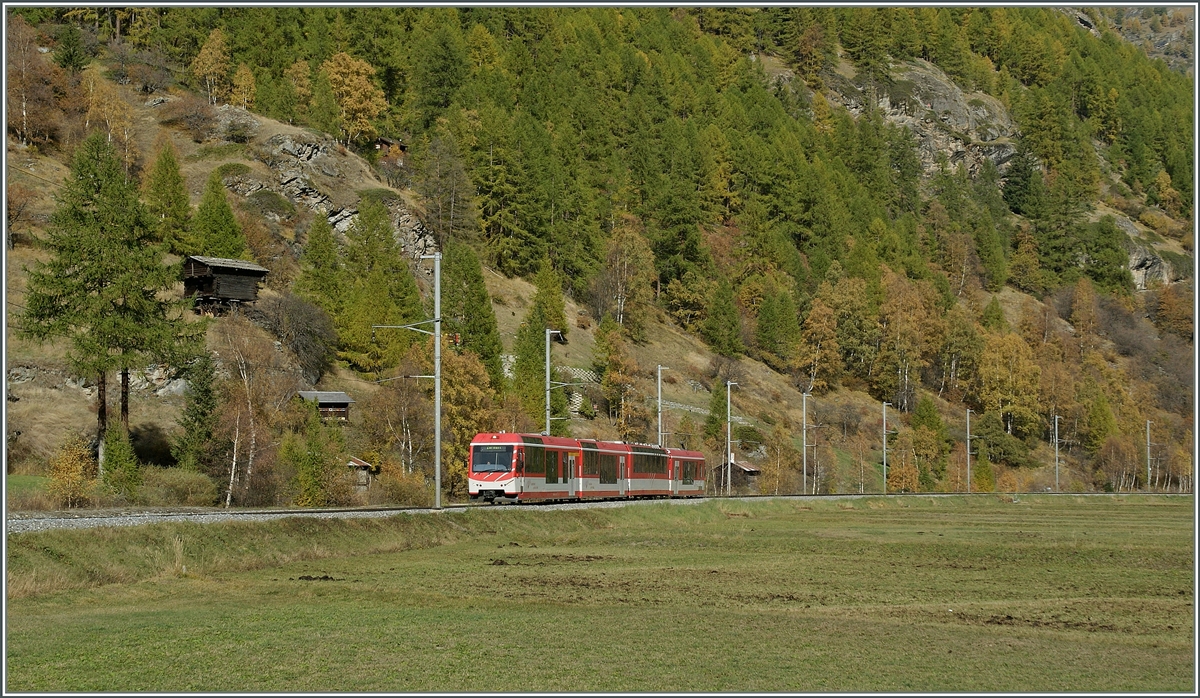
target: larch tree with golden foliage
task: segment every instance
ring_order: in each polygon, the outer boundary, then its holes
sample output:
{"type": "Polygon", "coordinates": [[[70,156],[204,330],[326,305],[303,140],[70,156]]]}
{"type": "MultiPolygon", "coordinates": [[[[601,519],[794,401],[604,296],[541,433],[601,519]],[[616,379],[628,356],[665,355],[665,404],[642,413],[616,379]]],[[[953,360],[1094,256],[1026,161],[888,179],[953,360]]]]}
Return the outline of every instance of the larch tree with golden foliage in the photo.
{"type": "Polygon", "coordinates": [[[284,77],[290,84],[295,97],[295,114],[302,117],[306,115],[313,95],[310,64],[305,60],[300,59],[284,70],[284,77]]]}
{"type": "Polygon", "coordinates": [[[231,96],[231,102],[235,105],[247,110],[251,109],[255,104],[256,82],[253,73],[245,64],[240,64],[234,75],[231,96]]]}
{"type": "Polygon", "coordinates": [[[214,105],[229,92],[230,52],[226,36],[222,28],[215,28],[211,33],[198,54],[189,67],[190,72],[204,87],[210,103],[214,105]]]}
{"type": "Polygon", "coordinates": [[[820,394],[836,386],[841,366],[840,348],[837,339],[837,319],[835,313],[818,297],[813,302],[808,316],[803,323],[797,357],[796,368],[798,372],[799,386],[803,392],[820,394]]]}
{"type": "Polygon", "coordinates": [[[442,354],[443,383],[442,390],[443,430],[443,472],[442,487],[449,497],[463,496],[467,489],[467,463],[471,441],[477,433],[494,431],[496,423],[495,399],[490,387],[488,371],[475,353],[470,351],[458,352],[444,350],[442,354]]]}
{"type": "Polygon", "coordinates": [[[371,121],[379,116],[387,106],[383,93],[371,80],[377,70],[365,61],[355,58],[344,52],[333,55],[321,65],[321,69],[327,76],[339,109],[340,125],[347,145],[376,131],[371,121]]]}
{"type": "Polygon", "coordinates": [[[986,411],[998,411],[1003,417],[1007,433],[1012,434],[1015,430],[1025,432],[1038,422],[1038,407],[1040,368],[1036,362],[1033,352],[1021,337],[1015,333],[986,335],[977,373],[976,395],[979,403],[986,411]]]}

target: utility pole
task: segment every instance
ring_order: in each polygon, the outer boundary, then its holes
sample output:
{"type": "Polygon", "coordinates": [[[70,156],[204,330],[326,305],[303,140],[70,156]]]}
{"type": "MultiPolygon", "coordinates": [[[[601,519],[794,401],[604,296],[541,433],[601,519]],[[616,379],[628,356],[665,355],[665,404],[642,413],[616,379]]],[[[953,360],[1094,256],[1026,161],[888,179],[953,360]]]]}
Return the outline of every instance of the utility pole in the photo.
{"type": "Polygon", "coordinates": [[[435,404],[435,509],[441,509],[442,461],[441,456],[442,447],[441,438],[442,393],[441,370],[441,322],[440,271],[441,253],[437,252],[433,255],[421,257],[423,258],[432,257],[434,261],[434,282],[435,290],[434,326],[435,404]]]}
{"type": "Polygon", "coordinates": [[[803,467],[802,490],[806,495],[808,493],[807,486],[807,427],[806,404],[809,393],[802,393],[802,441],[803,455],[802,459],[803,467]]]}
{"type": "Polygon", "coordinates": [[[562,335],[561,331],[547,328],[545,332],[545,426],[544,435],[549,436],[551,431],[551,422],[556,419],[561,420],[567,419],[571,417],[551,417],[551,390],[555,388],[586,385],[584,382],[561,382],[551,380],[551,359],[550,338],[552,334],[562,335]]]}
{"type": "Polygon", "coordinates": [[[661,448],[663,445],[663,438],[664,434],[662,424],[662,402],[661,373],[663,369],[670,370],[669,368],[661,365],[657,365],[656,374],[657,372],[657,410],[658,436],[657,445],[661,448]]]}
{"type": "Polygon", "coordinates": [[[1059,430],[1058,426],[1061,416],[1055,414],[1054,419],[1055,460],[1055,491],[1057,492],[1061,491],[1059,481],[1059,430]]]}
{"type": "Polygon", "coordinates": [[[726,380],[727,416],[726,422],[727,426],[727,452],[726,475],[726,495],[731,497],[732,458],[731,417],[730,388],[738,383],[726,380]]]}
{"type": "Polygon", "coordinates": [[[887,488],[886,480],[887,476],[887,463],[886,459],[887,451],[887,437],[886,414],[886,408],[891,403],[883,402],[883,493],[886,494],[887,488]]]}
{"type": "Polygon", "coordinates": [[[552,334],[561,334],[560,330],[554,330],[546,327],[545,334],[545,429],[543,434],[547,436],[550,435],[551,429],[551,367],[550,338],[552,334]]]}
{"type": "Polygon", "coordinates": [[[967,407],[966,414],[966,490],[968,494],[971,492],[971,480],[970,459],[971,453],[970,442],[971,438],[970,427],[970,415],[973,411],[967,407]]]}
{"type": "Polygon", "coordinates": [[[440,265],[442,254],[438,252],[431,255],[421,255],[420,259],[432,259],[434,263],[434,319],[406,325],[372,325],[372,340],[376,329],[409,329],[434,336],[434,374],[430,376],[405,376],[412,378],[433,378],[435,382],[434,416],[435,438],[434,446],[435,484],[435,509],[441,509],[441,447],[442,443],[441,434],[441,324],[440,279],[440,265]],[[431,332],[419,326],[433,323],[434,328],[431,332]]]}

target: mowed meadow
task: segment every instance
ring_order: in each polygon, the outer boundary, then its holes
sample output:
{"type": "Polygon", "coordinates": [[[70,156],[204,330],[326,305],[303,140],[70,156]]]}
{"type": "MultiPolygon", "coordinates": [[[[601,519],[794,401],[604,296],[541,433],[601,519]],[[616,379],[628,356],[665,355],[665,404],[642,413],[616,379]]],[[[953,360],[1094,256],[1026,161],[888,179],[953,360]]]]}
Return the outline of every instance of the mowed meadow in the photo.
{"type": "Polygon", "coordinates": [[[657,502],[611,509],[567,510],[510,507],[366,520],[289,519],[270,523],[175,524],[10,535],[8,541],[7,691],[1194,691],[1193,499],[1185,496],[977,496],[657,502]]]}

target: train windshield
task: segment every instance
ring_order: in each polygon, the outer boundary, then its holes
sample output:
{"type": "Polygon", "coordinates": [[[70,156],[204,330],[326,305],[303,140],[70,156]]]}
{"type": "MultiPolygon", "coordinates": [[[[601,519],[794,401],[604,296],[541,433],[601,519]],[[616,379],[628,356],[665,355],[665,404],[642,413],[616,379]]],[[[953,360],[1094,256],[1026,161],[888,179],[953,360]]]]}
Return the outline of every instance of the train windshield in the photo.
{"type": "Polygon", "coordinates": [[[487,444],[473,446],[472,467],[472,472],[505,472],[511,470],[514,445],[487,444]]]}

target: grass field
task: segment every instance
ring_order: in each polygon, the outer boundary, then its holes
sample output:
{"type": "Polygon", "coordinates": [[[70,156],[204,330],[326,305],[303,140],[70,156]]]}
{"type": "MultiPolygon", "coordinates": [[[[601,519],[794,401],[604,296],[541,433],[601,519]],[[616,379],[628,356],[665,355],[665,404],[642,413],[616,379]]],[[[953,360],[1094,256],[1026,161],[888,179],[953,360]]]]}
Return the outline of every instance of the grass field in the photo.
{"type": "Polygon", "coordinates": [[[177,524],[9,536],[8,691],[963,691],[1189,691],[1194,688],[1193,503],[1191,497],[987,497],[649,504],[618,509],[562,511],[514,508],[348,521],[291,520],[261,524],[177,524]]]}

